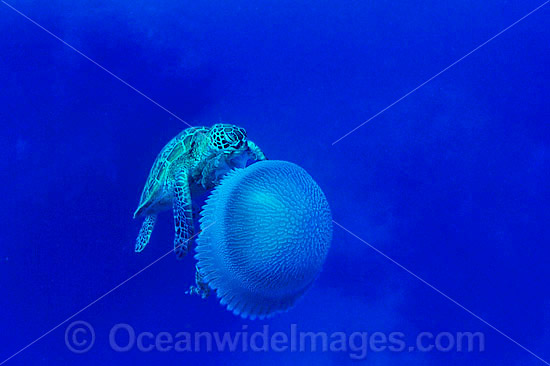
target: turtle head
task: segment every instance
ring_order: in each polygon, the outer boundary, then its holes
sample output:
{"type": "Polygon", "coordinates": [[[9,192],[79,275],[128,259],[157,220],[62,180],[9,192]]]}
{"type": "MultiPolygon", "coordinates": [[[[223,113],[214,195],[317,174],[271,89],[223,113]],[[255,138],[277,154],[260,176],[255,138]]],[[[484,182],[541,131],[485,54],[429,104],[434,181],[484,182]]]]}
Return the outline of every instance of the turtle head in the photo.
{"type": "Polygon", "coordinates": [[[209,136],[209,143],[215,152],[230,154],[240,150],[245,150],[247,147],[247,135],[245,129],[231,124],[216,124],[210,129],[209,136]]]}
{"type": "MultiPolygon", "coordinates": [[[[210,163],[206,170],[208,174],[214,174],[216,180],[228,171],[234,168],[244,168],[251,158],[251,154],[247,137],[246,129],[230,124],[216,124],[209,130],[208,141],[209,147],[206,159],[210,163]]],[[[205,171],[201,172],[204,176],[205,171]]]]}
{"type": "Polygon", "coordinates": [[[197,171],[194,175],[200,175],[201,183],[205,188],[209,189],[216,185],[225,174],[235,168],[242,168],[246,167],[249,160],[254,160],[254,155],[250,147],[251,142],[247,141],[247,134],[245,129],[231,124],[220,124],[213,125],[208,133],[208,138],[202,141],[208,145],[208,148],[202,150],[204,155],[198,160],[201,162],[197,167],[197,171]]]}

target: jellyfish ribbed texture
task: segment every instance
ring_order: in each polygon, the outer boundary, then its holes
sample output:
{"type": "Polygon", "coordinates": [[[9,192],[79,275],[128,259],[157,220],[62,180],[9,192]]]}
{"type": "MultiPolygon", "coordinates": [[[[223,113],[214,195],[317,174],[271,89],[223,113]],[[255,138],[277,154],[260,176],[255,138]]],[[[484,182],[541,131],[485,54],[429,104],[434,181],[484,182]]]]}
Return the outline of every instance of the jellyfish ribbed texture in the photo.
{"type": "Polygon", "coordinates": [[[326,198],[320,188],[304,169],[292,163],[283,161],[262,161],[243,169],[235,169],[227,175],[207,200],[200,218],[202,231],[197,240],[196,256],[199,270],[205,282],[216,291],[222,305],[226,305],[230,311],[245,318],[264,318],[288,309],[311,285],[321,270],[330,246],[332,235],[332,218],[326,198]]]}

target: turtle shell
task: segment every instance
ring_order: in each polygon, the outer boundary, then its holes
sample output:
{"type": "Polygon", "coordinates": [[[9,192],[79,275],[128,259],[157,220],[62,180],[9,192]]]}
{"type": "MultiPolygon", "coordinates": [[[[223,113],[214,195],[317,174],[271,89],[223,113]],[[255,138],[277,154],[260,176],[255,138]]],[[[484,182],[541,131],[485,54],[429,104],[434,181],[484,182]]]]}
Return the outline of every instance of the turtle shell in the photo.
{"type": "MultiPolygon", "coordinates": [[[[147,180],[143,190],[138,208],[133,217],[138,217],[150,212],[155,212],[161,208],[156,206],[167,193],[163,189],[170,167],[177,161],[192,150],[198,136],[203,133],[207,133],[209,129],[206,127],[192,127],[181,132],[165,145],[158,155],[151,169],[147,180]]],[[[188,159],[193,159],[196,154],[189,154],[188,159]]],[[[189,161],[189,166],[193,165],[193,161],[189,161]]]]}

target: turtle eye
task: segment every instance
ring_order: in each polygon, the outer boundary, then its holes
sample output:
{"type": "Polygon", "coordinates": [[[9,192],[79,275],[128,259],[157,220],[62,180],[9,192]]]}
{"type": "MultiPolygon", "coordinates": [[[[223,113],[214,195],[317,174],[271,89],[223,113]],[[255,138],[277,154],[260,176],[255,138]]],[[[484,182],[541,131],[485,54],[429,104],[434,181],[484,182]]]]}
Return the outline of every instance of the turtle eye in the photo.
{"type": "Polygon", "coordinates": [[[241,147],[242,146],[243,140],[243,136],[234,131],[230,131],[226,136],[227,140],[226,140],[230,147],[237,148],[241,147]]]}
{"type": "Polygon", "coordinates": [[[246,140],[246,132],[243,128],[238,128],[231,132],[231,139],[234,143],[235,148],[240,148],[245,144],[246,140]]]}

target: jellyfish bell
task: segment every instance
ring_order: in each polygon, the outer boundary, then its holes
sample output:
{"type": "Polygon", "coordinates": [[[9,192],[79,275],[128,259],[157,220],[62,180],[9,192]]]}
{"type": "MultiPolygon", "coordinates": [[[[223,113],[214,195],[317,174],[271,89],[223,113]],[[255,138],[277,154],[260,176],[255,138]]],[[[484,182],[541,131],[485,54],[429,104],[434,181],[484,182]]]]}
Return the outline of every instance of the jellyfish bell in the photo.
{"type": "Polygon", "coordinates": [[[206,201],[200,220],[202,230],[197,240],[196,254],[198,270],[209,287],[215,290],[222,305],[226,305],[230,311],[245,318],[263,318],[288,309],[296,302],[311,285],[321,270],[330,246],[332,235],[332,219],[327,200],[318,185],[304,169],[290,162],[269,160],[258,162],[243,169],[236,169],[227,174],[206,201]]]}

